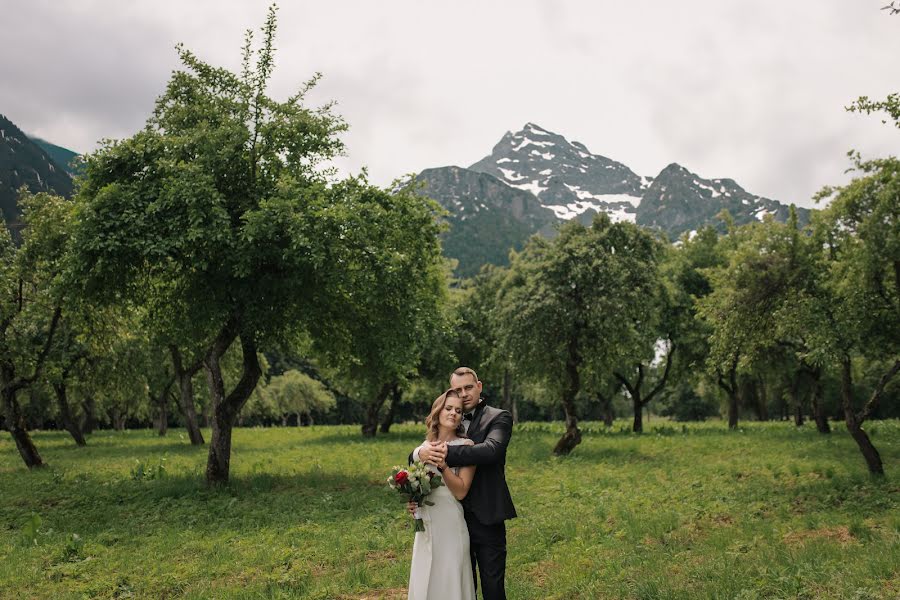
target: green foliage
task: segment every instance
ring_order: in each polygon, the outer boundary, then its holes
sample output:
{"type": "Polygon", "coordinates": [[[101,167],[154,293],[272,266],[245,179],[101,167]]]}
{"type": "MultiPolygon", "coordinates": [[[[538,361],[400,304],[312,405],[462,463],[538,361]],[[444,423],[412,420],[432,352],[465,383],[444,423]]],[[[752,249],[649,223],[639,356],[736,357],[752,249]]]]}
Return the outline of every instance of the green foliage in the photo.
{"type": "Polygon", "coordinates": [[[318,74],[285,102],[272,99],[267,90],[274,66],[275,7],[271,8],[262,32],[262,42],[257,51],[248,31],[240,74],[208,65],[180,45],[177,50],[184,67],[174,73],[143,130],[127,140],[109,142],[86,159],[86,177],[78,193],[69,282],[96,304],[141,306],[140,319],[158,345],[182,347],[189,363],[202,357],[210,374],[215,418],[221,421],[216,431],[226,431],[250,396],[262,371],[257,358],[258,348],[303,345],[374,385],[404,377],[414,368],[439,315],[445,284],[440,255],[438,205],[406,189],[393,194],[369,184],[364,175],[334,182],[334,170],[322,165],[344,151],[339,135],[347,126],[325,106],[314,110],[303,106],[305,96],[320,78],[318,74]],[[233,388],[226,389],[219,362],[236,340],[241,350],[241,374],[233,388]]]}
{"type": "Polygon", "coordinates": [[[309,416],[314,412],[323,412],[336,407],[336,401],[333,394],[325,388],[323,384],[296,370],[288,370],[283,374],[272,377],[265,389],[262,396],[271,408],[274,417],[288,414],[305,415],[309,416]]]}
{"type": "Polygon", "coordinates": [[[148,481],[165,478],[167,472],[165,464],[168,459],[165,457],[160,457],[156,463],[152,464],[136,458],[130,472],[130,478],[134,481],[148,481]]]}
{"type": "Polygon", "coordinates": [[[698,394],[694,387],[688,384],[682,384],[662,397],[659,411],[660,415],[670,417],[677,422],[703,421],[710,417],[718,416],[719,412],[718,402],[714,402],[698,394]]]}
{"type": "MultiPolygon", "coordinates": [[[[872,100],[867,96],[861,96],[846,109],[849,111],[870,114],[874,112],[882,112],[886,113],[889,119],[893,121],[895,126],[900,128],[900,94],[894,93],[890,93],[885,99],[880,101],[872,100]]],[[[881,123],[886,124],[888,119],[883,119],[881,123]]]]}
{"type": "Polygon", "coordinates": [[[438,220],[439,208],[435,203],[404,188],[393,194],[369,185],[362,178],[352,178],[335,186],[335,194],[347,201],[338,214],[332,213],[322,225],[326,237],[339,242],[329,249],[332,254],[324,264],[335,266],[328,270],[329,283],[336,290],[324,319],[310,325],[313,352],[329,360],[352,378],[373,390],[385,383],[405,378],[416,366],[428,342],[434,342],[444,323],[447,279],[438,239],[440,228],[438,220]]]}
{"type": "Polygon", "coordinates": [[[92,301],[106,303],[127,299],[150,306],[146,317],[169,334],[164,339],[180,341],[190,349],[208,342],[236,312],[245,328],[261,339],[278,338],[308,322],[322,281],[317,273],[325,264],[327,246],[336,241],[318,229],[330,211],[345,211],[340,194],[329,191],[318,165],[343,150],[336,134],[346,129],[342,121],[325,109],[306,109],[301,102],[317,76],[286,102],[277,102],[264,94],[273,65],[274,11],[264,29],[265,40],[254,66],[250,38],[244,50],[244,70],[240,76],[205,64],[187,49],[177,49],[185,69],[175,72],[143,131],[124,141],[110,142],[86,159],[86,177],[78,195],[78,218],[74,236],[73,277],[92,301]]]}
{"type": "Polygon", "coordinates": [[[900,160],[893,158],[864,161],[855,156],[855,165],[861,175],[842,188],[825,188],[817,197],[833,199],[816,224],[816,241],[825,247],[823,254],[824,281],[822,289],[830,303],[831,326],[823,334],[823,343],[835,355],[853,348],[867,356],[900,356],[900,281],[898,277],[900,261],[900,160]]]}
{"type": "Polygon", "coordinates": [[[82,558],[82,554],[84,547],[84,540],[76,533],[72,533],[68,538],[62,552],[62,559],[68,561],[74,561],[82,558]]]}
{"type": "Polygon", "coordinates": [[[807,354],[803,331],[798,331],[797,322],[805,317],[797,312],[816,300],[817,270],[817,250],[811,236],[798,230],[795,221],[784,224],[769,220],[734,231],[730,237],[731,249],[724,264],[710,271],[714,289],[699,302],[700,314],[711,328],[709,366],[714,371],[727,372],[736,358],[739,371],[750,371],[765,360],[784,343],[802,345],[807,354]]]}
{"type": "Polygon", "coordinates": [[[508,355],[515,356],[515,369],[520,376],[542,380],[557,388],[569,385],[573,365],[579,370],[589,365],[591,374],[596,377],[626,359],[636,361],[653,355],[654,327],[660,317],[656,302],[658,292],[657,267],[662,245],[648,233],[629,223],[611,223],[605,215],[598,215],[589,229],[573,221],[562,228],[553,242],[534,237],[522,253],[514,256],[512,265],[499,293],[501,338],[508,355]]]}
{"type": "MultiPolygon", "coordinates": [[[[463,281],[453,291],[452,299],[453,313],[456,318],[456,322],[453,328],[451,345],[458,364],[470,366],[476,370],[481,380],[499,383],[503,380],[503,371],[510,368],[511,357],[500,343],[499,336],[502,325],[498,297],[501,286],[508,273],[507,269],[486,264],[476,277],[463,281]]],[[[441,373],[443,383],[455,365],[441,373]]]]}
{"type": "Polygon", "coordinates": [[[23,543],[30,545],[38,545],[38,538],[43,521],[37,513],[32,513],[27,519],[21,528],[21,534],[23,543]]]}

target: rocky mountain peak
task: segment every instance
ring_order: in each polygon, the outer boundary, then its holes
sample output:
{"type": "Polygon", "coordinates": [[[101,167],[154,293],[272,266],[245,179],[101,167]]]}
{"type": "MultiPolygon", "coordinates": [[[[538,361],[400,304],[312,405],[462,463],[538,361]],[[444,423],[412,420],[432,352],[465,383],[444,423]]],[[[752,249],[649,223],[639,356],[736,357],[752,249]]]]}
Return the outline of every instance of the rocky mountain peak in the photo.
{"type": "Polygon", "coordinates": [[[492,153],[471,166],[471,170],[491,174],[510,186],[534,194],[544,206],[552,210],[559,218],[570,219],[591,210],[608,212],[616,220],[635,220],[635,209],[647,182],[624,165],[601,155],[591,153],[583,143],[568,140],[563,136],[529,121],[518,132],[507,132],[493,148],[492,153]]]}
{"type": "MultiPolygon", "coordinates": [[[[664,168],[645,191],[637,211],[637,224],[661,229],[672,235],[679,235],[684,232],[694,230],[711,223],[714,217],[725,208],[730,212],[738,225],[764,219],[768,214],[781,221],[786,220],[789,210],[788,206],[774,200],[749,193],[731,178],[705,179],[676,163],[671,163],[664,168]]],[[[801,222],[808,222],[808,210],[800,208],[798,212],[801,222]]]]}

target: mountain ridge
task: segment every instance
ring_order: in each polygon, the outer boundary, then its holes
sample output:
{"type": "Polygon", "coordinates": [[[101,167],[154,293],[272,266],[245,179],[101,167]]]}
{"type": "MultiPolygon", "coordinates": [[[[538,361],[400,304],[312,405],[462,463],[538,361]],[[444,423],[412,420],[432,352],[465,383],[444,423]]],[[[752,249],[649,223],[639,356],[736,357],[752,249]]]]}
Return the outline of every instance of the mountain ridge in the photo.
{"type": "Polygon", "coordinates": [[[68,197],[73,193],[73,180],[64,167],[56,163],[44,149],[30,138],[5,115],[0,114],[0,209],[8,226],[14,229],[18,226],[20,212],[17,201],[19,188],[24,185],[33,193],[49,192],[68,197]]]}
{"type": "MultiPolygon", "coordinates": [[[[511,249],[520,249],[532,234],[553,235],[553,227],[542,221],[540,226],[518,219],[507,222],[492,213],[492,222],[499,229],[488,233],[484,223],[476,225],[482,207],[466,196],[473,190],[453,183],[472,180],[462,172],[478,173],[493,178],[492,205],[496,211],[512,201],[501,197],[529,193],[538,205],[519,199],[533,213],[539,212],[537,206],[550,210],[555,217],[555,225],[573,218],[587,224],[595,212],[606,212],[614,222],[625,220],[662,232],[671,240],[710,224],[723,232],[725,225],[716,216],[726,208],[738,225],[764,219],[768,215],[780,221],[787,221],[790,206],[775,200],[750,193],[730,178],[706,179],[675,162],[668,164],[655,177],[639,175],[624,164],[602,155],[593,153],[583,144],[528,122],[517,132],[507,131],[493,147],[490,153],[467,168],[455,167],[452,176],[441,168],[424,170],[417,179],[425,183],[424,191],[450,212],[451,232],[445,234],[445,251],[448,256],[459,259],[458,273],[462,276],[474,275],[483,263],[508,264],[507,256],[500,256],[494,244],[481,256],[471,249],[461,249],[458,240],[474,241],[491,234],[509,241],[511,249]]],[[[808,222],[810,209],[797,207],[800,224],[808,222]]]]}

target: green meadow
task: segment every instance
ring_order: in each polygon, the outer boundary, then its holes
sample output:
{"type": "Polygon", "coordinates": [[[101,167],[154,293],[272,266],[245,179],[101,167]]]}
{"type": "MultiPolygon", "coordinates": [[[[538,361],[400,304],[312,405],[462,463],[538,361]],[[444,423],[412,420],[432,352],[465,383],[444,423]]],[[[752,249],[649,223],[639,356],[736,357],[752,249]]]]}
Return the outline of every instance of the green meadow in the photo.
{"type": "MultiPolygon", "coordinates": [[[[520,517],[508,523],[507,589],[510,599],[635,598],[822,598],[886,599],[900,596],[900,421],[873,422],[867,427],[885,462],[886,478],[869,477],[859,451],[840,424],[830,436],[819,435],[811,424],[799,429],[788,423],[749,423],[730,433],[721,422],[685,425],[654,420],[642,436],[628,433],[629,422],[617,421],[609,431],[596,423],[583,423],[584,440],[568,458],[553,458],[550,451],[562,431],[562,424],[525,423],[516,427],[508,455],[507,476],[520,517]]],[[[384,482],[392,465],[403,463],[424,432],[421,425],[400,425],[373,440],[362,440],[357,425],[235,430],[230,486],[207,489],[203,479],[207,448],[192,448],[181,430],[162,438],[149,430],[95,433],[80,450],[64,432],[36,432],[33,437],[49,467],[31,472],[24,468],[9,434],[0,435],[0,598],[282,598],[349,599],[405,598],[413,531],[401,499],[384,482]]]]}

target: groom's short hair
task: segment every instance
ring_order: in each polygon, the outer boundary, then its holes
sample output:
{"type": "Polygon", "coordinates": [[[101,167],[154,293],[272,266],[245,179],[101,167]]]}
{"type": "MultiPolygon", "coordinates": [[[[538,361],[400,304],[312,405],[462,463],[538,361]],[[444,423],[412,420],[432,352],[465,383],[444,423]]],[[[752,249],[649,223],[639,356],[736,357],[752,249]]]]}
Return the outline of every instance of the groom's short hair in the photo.
{"type": "Polygon", "coordinates": [[[476,382],[480,381],[476,373],[473,369],[466,367],[459,367],[454,370],[451,376],[460,376],[469,374],[473,376],[473,377],[476,382]]]}

